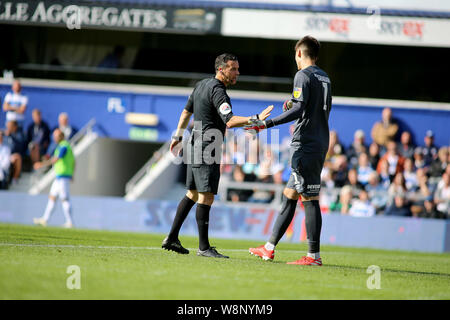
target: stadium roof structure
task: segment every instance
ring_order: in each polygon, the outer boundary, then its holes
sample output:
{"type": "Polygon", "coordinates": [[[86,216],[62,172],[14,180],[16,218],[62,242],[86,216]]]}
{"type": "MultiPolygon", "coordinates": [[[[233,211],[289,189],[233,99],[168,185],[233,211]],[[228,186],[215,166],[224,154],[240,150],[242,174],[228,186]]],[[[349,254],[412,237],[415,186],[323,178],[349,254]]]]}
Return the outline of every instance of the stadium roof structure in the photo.
{"type": "MultiPolygon", "coordinates": [[[[367,14],[368,7],[356,6],[319,5],[309,4],[315,1],[243,1],[229,0],[225,1],[197,0],[94,0],[89,2],[124,4],[131,5],[131,4],[144,6],[148,5],[153,6],[169,6],[184,7],[188,8],[192,7],[219,8],[217,9],[230,8],[273,10],[304,11],[314,13],[329,13],[352,14],[367,14]]],[[[450,19],[450,11],[423,10],[413,9],[396,9],[389,7],[380,6],[380,14],[384,16],[417,17],[450,19]]]]}
{"type": "Polygon", "coordinates": [[[369,0],[222,0],[215,1],[207,0],[69,0],[48,1],[21,0],[21,2],[0,2],[0,23],[35,26],[45,26],[66,27],[71,30],[85,28],[105,30],[120,30],[185,34],[197,35],[212,34],[234,37],[296,40],[300,34],[308,33],[325,42],[339,42],[450,48],[450,4],[436,0],[428,0],[429,6],[419,0],[398,1],[392,4],[387,0],[374,0],[375,5],[369,5],[369,0]]]}

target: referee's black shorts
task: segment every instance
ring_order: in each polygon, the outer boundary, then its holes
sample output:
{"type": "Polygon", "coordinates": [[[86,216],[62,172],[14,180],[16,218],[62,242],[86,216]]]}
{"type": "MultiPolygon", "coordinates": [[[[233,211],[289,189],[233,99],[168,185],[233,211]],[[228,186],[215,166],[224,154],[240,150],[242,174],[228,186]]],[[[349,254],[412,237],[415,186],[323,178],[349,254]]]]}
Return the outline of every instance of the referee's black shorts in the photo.
{"type": "Polygon", "coordinates": [[[196,164],[198,165],[189,164],[187,165],[186,186],[187,190],[197,190],[197,192],[209,192],[217,195],[220,177],[220,164],[215,163],[213,164],[196,164]]]}
{"type": "Polygon", "coordinates": [[[302,149],[297,149],[292,151],[291,165],[292,171],[286,186],[288,188],[296,190],[300,194],[309,197],[318,196],[320,191],[321,183],[321,173],[325,159],[326,153],[305,153],[302,149]]]}

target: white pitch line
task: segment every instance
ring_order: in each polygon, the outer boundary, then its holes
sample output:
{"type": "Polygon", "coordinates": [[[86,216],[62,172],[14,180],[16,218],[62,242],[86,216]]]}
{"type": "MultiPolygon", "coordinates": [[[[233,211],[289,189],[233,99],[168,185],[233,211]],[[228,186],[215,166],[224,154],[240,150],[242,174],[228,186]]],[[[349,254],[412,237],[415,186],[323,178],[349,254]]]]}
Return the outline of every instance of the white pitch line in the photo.
{"type": "MultiPolygon", "coordinates": [[[[44,244],[26,244],[4,243],[0,243],[0,246],[19,247],[32,247],[61,248],[65,248],[96,249],[120,249],[143,250],[164,250],[160,247],[136,247],[130,246],[132,247],[126,246],[103,246],[81,245],[66,245],[44,244]]],[[[222,249],[223,251],[242,252],[248,251],[248,249],[222,249]]],[[[196,250],[196,248],[187,248],[190,250],[196,250]]]]}
{"type": "MultiPolygon", "coordinates": [[[[164,250],[160,247],[147,247],[125,246],[104,246],[82,245],[73,245],[41,244],[33,244],[11,243],[0,243],[0,247],[34,247],[55,248],[92,249],[118,249],[141,250],[164,250]]],[[[219,249],[223,251],[234,252],[248,252],[248,249],[219,249]]],[[[305,251],[295,250],[280,250],[284,252],[288,252],[298,254],[305,254],[305,251]]],[[[336,251],[337,252],[332,251],[322,252],[322,253],[329,254],[342,254],[342,252],[336,251]]],[[[197,248],[187,248],[188,250],[193,251],[197,250],[197,248]]],[[[345,254],[349,254],[347,251],[345,254]]]]}

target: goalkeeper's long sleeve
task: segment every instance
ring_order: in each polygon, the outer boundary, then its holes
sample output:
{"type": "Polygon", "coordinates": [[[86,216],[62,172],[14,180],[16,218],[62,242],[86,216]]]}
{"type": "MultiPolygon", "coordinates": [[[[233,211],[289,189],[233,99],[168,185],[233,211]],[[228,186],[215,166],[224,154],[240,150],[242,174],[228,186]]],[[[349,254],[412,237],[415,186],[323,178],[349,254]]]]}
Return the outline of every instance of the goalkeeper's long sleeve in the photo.
{"type": "Polygon", "coordinates": [[[278,116],[272,119],[266,121],[268,129],[269,128],[278,125],[286,123],[302,118],[303,113],[304,109],[304,105],[303,102],[294,102],[292,108],[287,111],[284,112],[278,116]]]}

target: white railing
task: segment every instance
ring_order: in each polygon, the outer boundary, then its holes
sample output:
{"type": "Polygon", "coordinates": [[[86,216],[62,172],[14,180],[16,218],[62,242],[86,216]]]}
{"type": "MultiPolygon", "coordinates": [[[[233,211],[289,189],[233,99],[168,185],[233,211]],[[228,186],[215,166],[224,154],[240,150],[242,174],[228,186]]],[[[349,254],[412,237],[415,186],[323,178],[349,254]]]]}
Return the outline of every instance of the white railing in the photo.
{"type": "Polygon", "coordinates": [[[169,152],[170,140],[169,140],[161,146],[158,150],[154,152],[152,156],[144,165],[129,181],[126,185],[125,188],[125,193],[127,194],[132,191],[135,187],[150,171],[163,156],[168,152],[169,152]]]}

